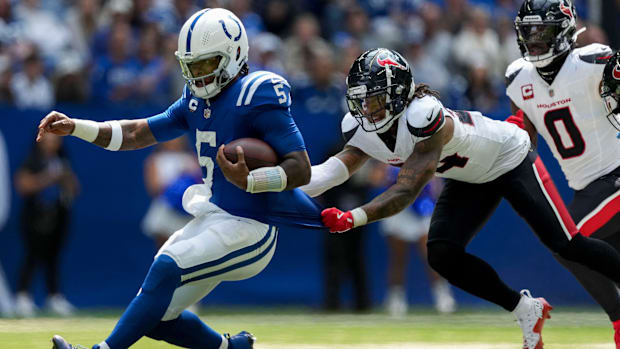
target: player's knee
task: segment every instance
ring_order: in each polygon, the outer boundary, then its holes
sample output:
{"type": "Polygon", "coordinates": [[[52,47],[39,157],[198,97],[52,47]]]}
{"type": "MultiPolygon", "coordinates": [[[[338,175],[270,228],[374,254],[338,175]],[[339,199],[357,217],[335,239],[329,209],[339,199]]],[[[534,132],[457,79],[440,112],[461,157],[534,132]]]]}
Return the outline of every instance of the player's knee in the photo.
{"type": "Polygon", "coordinates": [[[585,237],[580,234],[576,234],[571,240],[558,247],[553,251],[555,252],[565,259],[571,261],[580,261],[582,258],[584,250],[585,252],[584,246],[587,242],[585,237]]]}
{"type": "Polygon", "coordinates": [[[453,266],[461,260],[460,256],[464,253],[464,248],[452,243],[444,241],[436,241],[427,243],[428,262],[431,267],[437,272],[443,276],[450,273],[453,268],[453,266]]]}
{"type": "Polygon", "coordinates": [[[166,255],[161,255],[153,262],[142,286],[143,293],[162,287],[164,285],[171,287],[175,287],[180,283],[182,271],[171,257],[166,255]]]}

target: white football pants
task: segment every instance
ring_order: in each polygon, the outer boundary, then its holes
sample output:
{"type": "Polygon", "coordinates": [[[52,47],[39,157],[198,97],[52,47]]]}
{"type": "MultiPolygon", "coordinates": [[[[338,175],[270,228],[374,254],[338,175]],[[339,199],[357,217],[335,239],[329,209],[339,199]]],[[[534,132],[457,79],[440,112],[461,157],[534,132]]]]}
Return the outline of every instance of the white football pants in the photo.
{"type": "Polygon", "coordinates": [[[175,319],[188,307],[194,304],[211,292],[221,281],[230,281],[246,279],[255,275],[265,268],[271,259],[275,250],[277,238],[277,228],[251,219],[232,215],[211,204],[211,208],[208,212],[193,219],[185,226],[173,234],[161,248],[155,258],[162,254],[167,255],[174,259],[178,266],[183,269],[181,284],[174,293],[170,304],[162,319],[164,321],[175,319]]]}

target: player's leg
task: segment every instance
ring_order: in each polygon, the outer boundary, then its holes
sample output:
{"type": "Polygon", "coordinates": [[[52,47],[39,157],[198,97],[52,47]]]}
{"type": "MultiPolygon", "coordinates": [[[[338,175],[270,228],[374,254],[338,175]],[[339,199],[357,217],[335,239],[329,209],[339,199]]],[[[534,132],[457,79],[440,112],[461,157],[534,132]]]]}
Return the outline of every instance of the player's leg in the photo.
{"type": "Polygon", "coordinates": [[[614,235],[620,234],[620,166],[608,174],[597,179],[581,190],[576,191],[574,198],[569,207],[569,211],[575,222],[580,232],[585,236],[590,236],[601,239],[614,235]]]}
{"type": "MultiPolygon", "coordinates": [[[[271,257],[275,248],[276,229],[254,221],[250,222],[223,213],[196,218],[178,232],[163,246],[150,269],[140,292],[129,306],[107,339],[93,348],[98,349],[114,349],[127,348],[145,335],[173,343],[188,344],[193,348],[218,348],[225,337],[211,329],[195,316],[180,316],[184,309],[193,304],[209,292],[222,280],[238,280],[254,275],[264,268],[271,257]],[[195,329],[191,334],[180,331],[181,326],[195,329]],[[178,318],[177,322],[169,322],[178,318]]],[[[246,337],[241,335],[243,341],[250,343],[246,337]]]]}
{"type": "Polygon", "coordinates": [[[16,315],[23,317],[31,317],[35,315],[37,311],[37,307],[31,297],[30,288],[36,269],[38,262],[39,264],[37,252],[41,249],[37,246],[41,244],[38,238],[39,236],[31,226],[32,224],[25,219],[22,218],[24,246],[25,250],[24,257],[19,273],[16,296],[16,303],[15,307],[16,315]]]}
{"type": "MultiPolygon", "coordinates": [[[[571,215],[583,235],[603,240],[620,252],[620,167],[610,173],[597,179],[581,190],[576,191],[573,200],[568,208],[571,215]]],[[[620,297],[615,283],[603,275],[577,263],[568,261],[556,255],[556,259],[570,271],[580,283],[605,311],[613,324],[615,335],[616,348],[620,348],[620,297]]]]}
{"type": "Polygon", "coordinates": [[[408,304],[406,292],[406,285],[405,281],[409,254],[410,244],[406,241],[394,235],[387,235],[388,255],[388,263],[387,267],[388,279],[388,286],[385,303],[385,307],[389,314],[395,317],[400,317],[405,315],[408,310],[408,304]]]}
{"type": "Polygon", "coordinates": [[[536,153],[530,153],[524,162],[516,168],[505,175],[499,178],[500,189],[512,206],[527,222],[545,245],[565,259],[579,263],[599,272],[616,282],[620,282],[620,253],[603,241],[585,237],[579,233],[563,202],[542,162],[536,153]]]}
{"type": "Polygon", "coordinates": [[[193,348],[218,348],[224,339],[235,344],[235,349],[249,347],[253,342],[252,336],[245,332],[229,338],[218,333],[210,328],[191,312],[184,310],[208,294],[222,281],[242,280],[253,276],[266,267],[274,254],[277,238],[277,229],[255,221],[236,218],[226,214],[224,218],[208,223],[208,229],[202,224],[198,225],[202,233],[184,240],[173,238],[173,242],[164,246],[160,252],[164,255],[171,255],[182,267],[180,285],[175,291],[167,310],[156,327],[145,334],[151,338],[165,341],[179,346],[193,348]]]}
{"type": "Polygon", "coordinates": [[[520,294],[506,285],[492,267],[480,258],[466,252],[465,247],[488,219],[501,200],[493,183],[473,184],[452,180],[447,180],[433,212],[427,245],[429,265],[452,284],[476,296],[496,304],[510,311],[514,310],[521,298],[520,294]]]}
{"type": "MultiPolygon", "coordinates": [[[[435,307],[438,312],[446,314],[456,312],[456,302],[452,293],[451,287],[448,282],[432,269],[427,262],[427,246],[428,236],[427,232],[424,232],[415,243],[418,252],[422,259],[431,287],[431,292],[435,303],[435,307]]],[[[425,224],[425,228],[429,226],[429,224],[425,224]]],[[[430,216],[428,221],[430,222],[430,216]]]]}
{"type": "Polygon", "coordinates": [[[353,311],[362,312],[369,310],[370,306],[370,298],[368,293],[367,274],[365,264],[365,258],[363,245],[365,240],[366,232],[366,226],[356,228],[351,234],[341,234],[347,247],[344,249],[346,258],[346,268],[345,273],[350,275],[353,289],[353,311]]]}
{"type": "Polygon", "coordinates": [[[405,209],[397,214],[380,221],[380,228],[387,241],[388,251],[387,276],[388,278],[387,292],[385,302],[385,307],[389,314],[395,317],[400,317],[406,315],[408,308],[408,303],[406,293],[406,277],[411,245],[411,236],[415,227],[411,225],[415,220],[412,213],[409,209],[405,209]]]}

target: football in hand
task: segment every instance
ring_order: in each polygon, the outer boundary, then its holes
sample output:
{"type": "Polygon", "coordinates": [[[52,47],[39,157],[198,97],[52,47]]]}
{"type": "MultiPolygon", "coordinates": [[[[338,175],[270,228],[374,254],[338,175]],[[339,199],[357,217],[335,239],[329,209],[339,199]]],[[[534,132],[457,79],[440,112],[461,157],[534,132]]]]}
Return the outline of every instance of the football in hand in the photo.
{"type": "Polygon", "coordinates": [[[233,163],[237,163],[237,154],[236,147],[241,146],[244,152],[246,164],[249,170],[253,170],[257,168],[264,167],[275,166],[279,163],[277,154],[270,145],[260,139],[252,138],[240,138],[235,140],[234,140],[227,144],[224,149],[224,153],[227,159],[233,163]]]}

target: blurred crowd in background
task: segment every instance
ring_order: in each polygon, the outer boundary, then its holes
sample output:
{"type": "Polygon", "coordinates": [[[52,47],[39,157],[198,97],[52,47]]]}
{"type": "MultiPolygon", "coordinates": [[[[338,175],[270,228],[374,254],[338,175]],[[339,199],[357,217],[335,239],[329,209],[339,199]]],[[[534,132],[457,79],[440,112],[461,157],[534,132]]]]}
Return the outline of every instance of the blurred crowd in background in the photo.
{"type": "MultiPolygon", "coordinates": [[[[345,76],[354,58],[364,50],[375,47],[386,47],[398,50],[412,63],[416,82],[428,82],[441,93],[444,104],[456,109],[474,109],[493,116],[509,109],[503,91],[503,74],[507,65],[520,56],[513,27],[513,20],[521,1],[517,0],[297,0],[19,0],[0,0],[0,102],[27,108],[47,110],[58,103],[70,102],[87,103],[152,103],[166,105],[180,96],[183,82],[174,54],[178,31],[188,17],[202,7],[226,7],[242,19],[249,34],[251,70],[266,69],[283,75],[297,88],[312,84],[343,89],[345,76]]],[[[609,8],[620,7],[612,1],[592,0],[576,0],[580,21],[589,28],[580,38],[580,44],[595,42],[608,43],[619,38],[608,38],[601,26],[616,34],[617,12],[612,11],[611,23],[605,24],[609,8]]]]}

